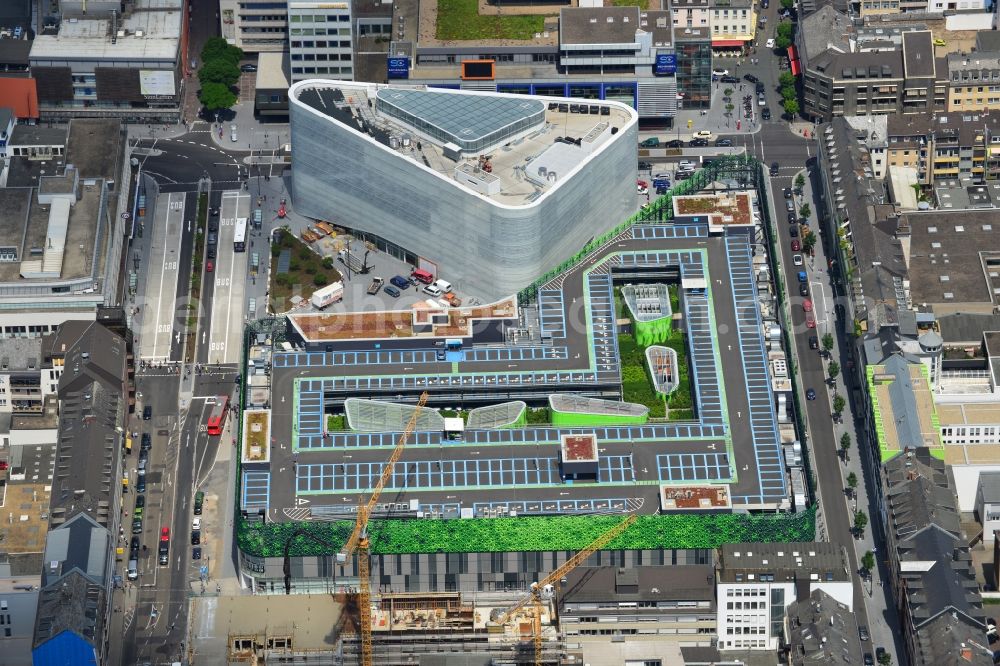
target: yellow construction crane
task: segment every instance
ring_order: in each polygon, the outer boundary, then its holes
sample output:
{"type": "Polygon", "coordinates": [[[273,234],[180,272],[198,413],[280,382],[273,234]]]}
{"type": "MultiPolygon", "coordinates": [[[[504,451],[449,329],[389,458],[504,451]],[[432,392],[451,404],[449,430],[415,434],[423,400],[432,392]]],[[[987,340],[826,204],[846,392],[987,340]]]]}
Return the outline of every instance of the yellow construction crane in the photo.
{"type": "Polygon", "coordinates": [[[343,563],[357,550],[359,583],[358,606],[361,626],[362,666],[372,666],[372,629],[370,601],[370,565],[369,542],[367,529],[370,516],[406,445],[415,428],[420,411],[428,399],[428,394],[425,390],[421,395],[413,412],[403,432],[399,436],[396,445],[367,501],[359,504],[355,526],[344,547],[337,557],[338,562],[343,563]]]}
{"type": "Polygon", "coordinates": [[[574,569],[596,551],[600,550],[628,528],[637,518],[635,514],[627,516],[624,520],[605,532],[583,549],[572,556],[563,564],[540,581],[532,584],[530,593],[505,612],[498,620],[500,626],[508,624],[518,612],[530,603],[533,605],[532,634],[536,666],[542,666],[542,632],[541,628],[542,604],[541,594],[545,587],[553,583],[558,583],[568,573],[574,569]]]}

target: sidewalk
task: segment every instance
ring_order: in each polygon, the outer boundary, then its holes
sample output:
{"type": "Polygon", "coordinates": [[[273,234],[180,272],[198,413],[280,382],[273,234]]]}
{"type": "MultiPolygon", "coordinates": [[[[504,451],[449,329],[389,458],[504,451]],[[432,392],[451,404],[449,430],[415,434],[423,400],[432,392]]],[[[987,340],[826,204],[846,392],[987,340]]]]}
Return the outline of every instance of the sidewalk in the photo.
{"type": "Polygon", "coordinates": [[[268,123],[259,121],[254,115],[254,102],[238,102],[231,110],[236,115],[232,119],[210,124],[210,134],[212,142],[219,147],[228,150],[276,151],[290,142],[290,129],[288,123],[268,123]],[[232,128],[236,125],[237,142],[232,141],[232,128]]]}
{"type": "Polygon", "coordinates": [[[675,131],[679,133],[678,137],[684,140],[689,140],[694,132],[704,130],[717,134],[728,135],[751,134],[759,132],[761,128],[760,109],[754,96],[752,116],[749,120],[743,117],[743,98],[747,95],[753,95],[754,85],[742,80],[740,84],[713,82],[712,91],[711,110],[679,109],[675,118],[675,131]],[[724,93],[728,88],[733,91],[729,102],[724,101],[724,93]],[[727,104],[733,104],[731,115],[727,117],[727,104]]]}
{"type": "MultiPolygon", "coordinates": [[[[876,566],[869,581],[861,583],[866,595],[865,601],[872,644],[883,647],[895,657],[895,639],[899,632],[889,589],[881,586],[884,556],[876,547],[875,530],[879,529],[876,512],[870,504],[867,484],[873,478],[865,474],[863,451],[872,446],[855,427],[855,417],[850,396],[851,388],[844,380],[850,373],[847,369],[849,357],[843,353],[836,324],[835,299],[822,241],[815,244],[814,256],[807,259],[817,321],[816,334],[821,341],[826,332],[832,334],[835,340],[834,348],[824,362],[824,368],[834,361],[842,368],[836,378],[827,383],[825,392],[816,391],[832,405],[833,395],[838,394],[845,398],[846,403],[840,422],[831,422],[835,445],[839,450],[840,438],[846,433],[850,435],[852,443],[846,459],[840,457],[840,481],[851,522],[856,511],[864,511],[869,519],[862,538],[852,540],[859,564],[866,551],[872,551],[876,557],[876,566]],[[847,478],[853,472],[858,481],[852,497],[847,494],[847,478]]],[[[816,217],[817,202],[811,187],[811,180],[807,177],[801,196],[794,196],[796,210],[804,203],[808,203],[812,211],[809,221],[810,230],[819,235],[820,231],[816,217]]],[[[812,131],[811,123],[795,123],[795,129],[812,131]]],[[[812,427],[827,427],[824,423],[812,427]]]]}

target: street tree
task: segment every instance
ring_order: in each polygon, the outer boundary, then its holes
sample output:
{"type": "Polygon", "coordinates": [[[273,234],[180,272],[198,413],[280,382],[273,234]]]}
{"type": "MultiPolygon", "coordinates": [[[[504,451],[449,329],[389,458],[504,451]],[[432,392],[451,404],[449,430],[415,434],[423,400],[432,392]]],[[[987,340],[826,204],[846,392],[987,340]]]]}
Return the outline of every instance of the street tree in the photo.
{"type": "Polygon", "coordinates": [[[811,215],[811,209],[808,203],[804,203],[800,208],[799,215],[803,218],[809,218],[811,215]]]}
{"type": "MultiPolygon", "coordinates": [[[[790,86],[794,86],[794,76],[789,73],[791,72],[783,72],[780,78],[781,87],[790,86]],[[786,75],[788,79],[786,84],[786,75]]],[[[805,184],[805,178],[803,174],[799,172],[794,181],[794,186],[796,189],[801,191],[805,184]]]]}
{"type": "Polygon", "coordinates": [[[726,115],[731,115],[735,107],[732,103],[730,103],[725,106],[727,112],[726,115]]]}
{"type": "Polygon", "coordinates": [[[230,87],[236,84],[239,79],[240,73],[238,67],[234,64],[222,59],[215,59],[204,63],[198,73],[199,81],[204,85],[208,83],[218,83],[230,87]]]}
{"type": "Polygon", "coordinates": [[[863,534],[868,522],[868,517],[865,512],[860,510],[855,512],[853,522],[853,526],[855,531],[859,536],[863,534]]]}
{"type": "Polygon", "coordinates": [[[815,234],[810,231],[806,232],[802,239],[802,248],[805,253],[811,254],[816,244],[817,240],[815,234]]]}
{"type": "Polygon", "coordinates": [[[243,51],[237,47],[230,44],[223,37],[213,37],[208,39],[203,47],[200,55],[203,64],[213,61],[220,60],[227,61],[236,67],[243,56],[243,51]]]}
{"type": "Polygon", "coordinates": [[[839,364],[835,361],[831,361],[827,368],[827,373],[830,380],[836,379],[840,372],[840,368],[839,364]]]}
{"type": "Polygon", "coordinates": [[[790,10],[794,8],[794,0],[781,0],[780,4],[783,10],[790,10]]]}
{"type": "Polygon", "coordinates": [[[734,91],[731,87],[727,87],[723,92],[725,97],[731,97],[734,91]]]}
{"type": "Polygon", "coordinates": [[[852,496],[857,487],[858,483],[858,479],[855,473],[852,470],[849,474],[846,480],[852,496]]]}
{"type": "Polygon", "coordinates": [[[199,100],[208,112],[231,108],[237,101],[236,96],[229,87],[219,83],[206,83],[202,87],[199,93],[199,100]]]}
{"type": "Polygon", "coordinates": [[[852,440],[849,433],[844,432],[840,439],[840,450],[846,459],[846,457],[852,444],[852,440]]]}
{"type": "Polygon", "coordinates": [[[891,666],[892,662],[892,657],[890,653],[885,651],[879,654],[878,661],[881,666],[891,666]]]}
{"type": "Polygon", "coordinates": [[[875,566],[875,557],[873,551],[868,551],[862,556],[861,564],[864,570],[870,574],[874,570],[875,566]]]}
{"type": "Polygon", "coordinates": [[[783,102],[783,108],[786,115],[790,117],[794,117],[798,115],[800,109],[798,101],[794,99],[788,99],[783,102]]]}
{"type": "Polygon", "coordinates": [[[793,44],[793,25],[788,22],[782,22],[777,25],[775,45],[778,49],[784,50],[793,44]]]}
{"type": "Polygon", "coordinates": [[[842,413],[843,410],[846,405],[846,400],[839,394],[835,394],[833,400],[833,412],[838,415],[842,413]]]}
{"type": "Polygon", "coordinates": [[[829,353],[833,350],[835,342],[834,337],[830,332],[824,334],[822,338],[822,347],[824,352],[829,353]]]}

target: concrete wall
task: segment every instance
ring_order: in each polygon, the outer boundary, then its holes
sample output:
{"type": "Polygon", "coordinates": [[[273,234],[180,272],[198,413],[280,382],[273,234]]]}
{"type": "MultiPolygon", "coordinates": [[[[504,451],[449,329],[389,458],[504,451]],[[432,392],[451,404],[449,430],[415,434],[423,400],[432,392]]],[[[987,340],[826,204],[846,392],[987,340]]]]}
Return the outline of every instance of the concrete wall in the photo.
{"type": "Polygon", "coordinates": [[[462,293],[492,301],[516,292],[576,253],[587,241],[626,220],[636,209],[634,176],[637,157],[637,124],[635,118],[575,173],[566,175],[562,183],[529,206],[502,206],[467,189],[456,182],[297,102],[291,89],[290,112],[294,156],[292,186],[293,202],[298,213],[380,236],[440,265],[442,274],[462,293]]]}

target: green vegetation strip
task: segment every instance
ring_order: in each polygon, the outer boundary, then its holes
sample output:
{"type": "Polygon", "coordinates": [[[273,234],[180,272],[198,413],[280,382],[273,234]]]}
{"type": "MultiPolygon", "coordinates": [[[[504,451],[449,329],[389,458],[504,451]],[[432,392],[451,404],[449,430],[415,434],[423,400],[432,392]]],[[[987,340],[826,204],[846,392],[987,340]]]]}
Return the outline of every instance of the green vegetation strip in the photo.
{"type": "Polygon", "coordinates": [[[521,40],[533,39],[535,34],[544,31],[544,17],[529,15],[479,15],[477,0],[438,0],[437,26],[436,35],[439,40],[471,40],[494,39],[521,40]]]}
{"type": "Polygon", "coordinates": [[[273,307],[272,311],[279,312],[288,308],[288,299],[295,294],[307,298],[318,288],[340,281],[342,277],[340,272],[335,268],[332,257],[322,257],[286,229],[281,229],[276,235],[276,241],[271,247],[272,260],[271,271],[272,276],[270,294],[273,307]],[[278,258],[284,249],[290,250],[289,272],[281,274],[276,273],[278,258]]]}
{"type": "MultiPolygon", "coordinates": [[[[448,553],[455,552],[530,552],[556,550],[579,551],[621,520],[621,516],[589,516],[526,517],[486,519],[422,520],[418,519],[372,521],[370,528],[372,554],[448,553]]],[[[606,546],[605,550],[628,549],[714,549],[725,543],[813,541],[815,537],[815,507],[805,512],[794,514],[681,514],[640,516],[630,528],[606,546]]],[[[237,533],[239,547],[246,554],[258,557],[281,557],[287,541],[295,530],[304,529],[335,547],[323,547],[309,538],[295,538],[290,553],[295,556],[317,556],[335,554],[349,536],[354,523],[347,521],[325,522],[250,523],[240,520],[237,533]]]]}

